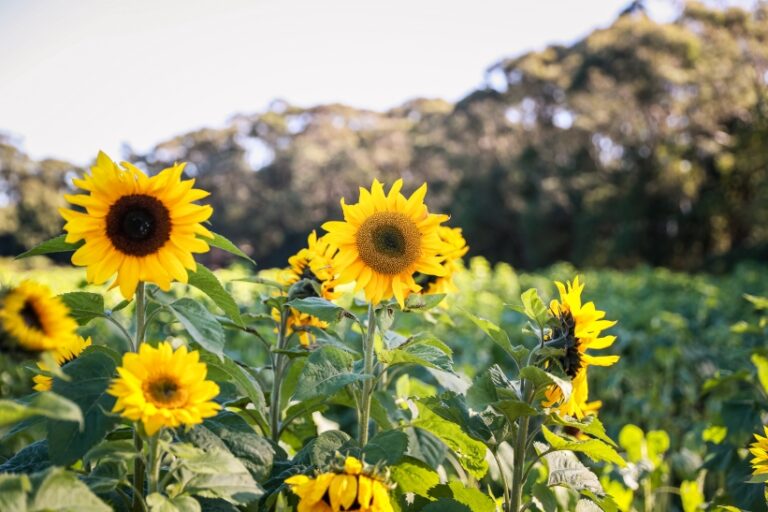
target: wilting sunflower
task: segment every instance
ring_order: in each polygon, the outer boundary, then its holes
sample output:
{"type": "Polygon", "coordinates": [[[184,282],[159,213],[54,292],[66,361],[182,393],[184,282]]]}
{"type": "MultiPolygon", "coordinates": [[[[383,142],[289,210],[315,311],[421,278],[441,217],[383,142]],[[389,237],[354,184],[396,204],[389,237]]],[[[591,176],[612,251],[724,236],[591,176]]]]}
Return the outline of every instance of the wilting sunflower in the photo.
{"type": "MultiPolygon", "coordinates": [[[[74,336],[66,343],[58,347],[54,352],[54,359],[59,367],[77,358],[83,351],[86,348],[92,344],[91,338],[84,339],[80,336],[74,336]]],[[[50,376],[37,374],[33,377],[34,387],[35,391],[47,391],[51,389],[52,385],[52,380],[50,376]]],[[[38,362],[37,366],[43,371],[47,372],[51,370],[44,362],[38,362]]]]}
{"type": "Polygon", "coordinates": [[[69,315],[69,310],[59,297],[53,295],[47,286],[31,281],[24,281],[17,286],[6,290],[0,297],[0,348],[4,352],[32,353],[58,349],[62,345],[68,343],[75,335],[77,324],[69,315]]]}
{"type": "Polygon", "coordinates": [[[278,279],[280,283],[289,286],[303,279],[308,279],[318,283],[322,297],[328,300],[334,300],[340,295],[336,290],[336,272],[333,262],[333,257],[337,250],[330,245],[325,237],[318,238],[316,232],[312,231],[307,240],[307,247],[303,248],[288,259],[289,267],[279,274],[278,279]]]}
{"type": "Polygon", "coordinates": [[[555,283],[559,291],[561,301],[553,300],[549,306],[556,323],[548,343],[565,349],[565,355],[561,357],[559,362],[566,374],[570,377],[573,388],[568,400],[563,401],[563,396],[560,388],[553,386],[547,391],[544,405],[548,407],[555,406],[560,413],[581,419],[589,413],[597,410],[600,406],[599,402],[587,403],[588,393],[587,369],[590,365],[599,366],[611,366],[618,360],[620,356],[593,356],[585,352],[589,349],[603,349],[611,346],[615,340],[615,336],[601,336],[602,331],[615,325],[615,321],[604,320],[605,312],[597,310],[593,302],[582,304],[581,295],[584,286],[576,276],[572,284],[555,283]]]}
{"type": "Polygon", "coordinates": [[[364,289],[367,300],[374,304],[394,296],[402,308],[409,292],[417,292],[422,289],[414,280],[414,274],[418,272],[429,275],[444,276],[447,271],[441,264],[440,254],[444,245],[438,234],[438,226],[449,218],[445,215],[430,214],[423,200],[427,190],[426,184],[422,185],[407,199],[400,192],[403,182],[399,178],[391,188],[389,194],[385,195],[382,184],[374,179],[370,192],[361,187],[358,204],[348,205],[341,199],[345,220],[326,222],[322,227],[328,231],[327,241],[339,250],[334,260],[339,272],[339,284],[356,280],[357,290],[364,289]]]}
{"type": "Polygon", "coordinates": [[[756,442],[750,445],[750,452],[754,457],[751,461],[753,468],[753,474],[755,475],[768,474],[768,426],[764,426],[765,437],[758,434],[754,434],[756,442]]]}
{"type": "Polygon", "coordinates": [[[453,281],[453,276],[461,267],[460,263],[462,258],[467,252],[469,248],[466,241],[462,235],[462,228],[452,228],[445,226],[438,227],[438,234],[444,243],[444,249],[440,255],[444,260],[442,264],[446,271],[445,275],[441,276],[418,274],[415,279],[417,283],[422,287],[422,293],[429,294],[445,294],[458,291],[453,281]]]}
{"type": "Polygon", "coordinates": [[[199,353],[195,351],[188,352],[187,348],[183,346],[174,351],[169,342],[162,342],[155,348],[146,343],[141,345],[138,353],[126,353],[123,357],[122,366],[117,369],[119,377],[113,380],[108,393],[118,398],[112,410],[133,421],[142,421],[148,435],[153,435],[162,427],[177,427],[181,425],[193,425],[201,423],[204,418],[214,416],[221,406],[211,400],[219,394],[219,387],[215,382],[206,380],[207,368],[206,364],[199,361],[199,353]]]}
{"type": "Polygon", "coordinates": [[[168,291],[173,280],[187,283],[189,270],[197,270],[192,253],[203,253],[209,250],[209,244],[198,236],[212,238],[212,233],[201,224],[211,216],[213,208],[193,203],[207,196],[208,192],[193,188],[194,180],[180,180],[185,164],[178,164],[164,170],[155,176],[149,177],[133,165],[124,162],[120,168],[104,153],[100,152],[90,174],[81,179],[75,179],[74,184],[89,193],[65,196],[69,202],[85,208],[85,212],[63,209],[58,210],[65,219],[66,242],[73,243],[84,240],[85,244],[73,254],[72,261],[75,265],[87,267],[87,281],[101,284],[117,273],[113,286],[119,286],[123,296],[127,299],[133,295],[139,281],[151,282],[168,291]]]}
{"type": "Polygon", "coordinates": [[[364,472],[362,462],[354,457],[346,457],[343,469],[322,473],[313,478],[306,475],[294,475],[284,481],[290,486],[293,493],[300,497],[298,512],[339,512],[343,511],[366,512],[389,512],[393,511],[389,496],[389,486],[384,479],[372,472],[364,472]]]}

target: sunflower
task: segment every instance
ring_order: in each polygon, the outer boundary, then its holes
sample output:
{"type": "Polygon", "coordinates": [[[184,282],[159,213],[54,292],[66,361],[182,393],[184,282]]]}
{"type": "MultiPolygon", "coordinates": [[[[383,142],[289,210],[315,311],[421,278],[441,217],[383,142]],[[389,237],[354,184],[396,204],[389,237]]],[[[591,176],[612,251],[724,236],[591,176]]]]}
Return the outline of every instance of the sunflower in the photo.
{"type": "Polygon", "coordinates": [[[0,298],[0,347],[4,351],[13,352],[17,351],[31,353],[57,349],[71,340],[75,335],[77,324],[69,315],[69,310],[59,297],[53,295],[47,286],[31,281],[23,281],[18,286],[8,289],[0,298]]]}
{"type": "Polygon", "coordinates": [[[765,437],[758,434],[754,434],[756,442],[750,445],[750,452],[754,457],[751,461],[754,470],[753,473],[755,475],[768,474],[768,426],[764,426],[765,437]]]}
{"type": "MultiPolygon", "coordinates": [[[[74,336],[66,343],[58,347],[54,352],[54,359],[59,367],[73,360],[79,356],[85,348],[91,346],[92,342],[91,338],[84,339],[79,336],[74,336]]],[[[50,390],[52,386],[52,378],[46,375],[38,374],[33,377],[34,386],[34,390],[42,392],[50,390]]],[[[37,365],[39,369],[45,372],[49,372],[50,368],[44,363],[38,361],[37,365]]]]}
{"type": "Polygon", "coordinates": [[[307,240],[307,247],[303,248],[288,259],[290,267],[279,274],[278,280],[282,285],[290,286],[303,279],[308,279],[318,283],[322,297],[328,300],[333,300],[339,297],[339,293],[335,290],[336,284],[336,271],[332,260],[337,250],[330,245],[325,237],[318,238],[316,232],[312,230],[307,240]]]}
{"type": "Polygon", "coordinates": [[[425,183],[407,199],[400,192],[403,182],[399,178],[391,188],[389,194],[385,195],[382,184],[374,179],[370,192],[361,187],[358,203],[350,206],[341,201],[345,221],[333,221],[323,224],[328,242],[339,250],[333,261],[339,272],[339,284],[356,281],[357,290],[364,289],[367,300],[374,304],[394,296],[402,308],[409,292],[417,292],[422,289],[414,280],[414,274],[418,272],[429,275],[444,276],[448,272],[441,264],[440,254],[444,246],[438,234],[438,226],[449,218],[445,215],[430,214],[423,200],[428,189],[425,183]]]}
{"type": "MultiPolygon", "coordinates": [[[[305,328],[310,327],[316,327],[322,329],[327,328],[329,324],[312,315],[298,311],[294,308],[290,308],[289,315],[286,326],[286,336],[297,331],[300,343],[303,347],[308,347],[314,343],[315,336],[305,328]]],[[[280,323],[280,314],[278,308],[272,308],[272,317],[276,322],[280,323]]]]}
{"type": "Polygon", "coordinates": [[[187,348],[183,346],[174,351],[169,342],[162,342],[155,348],[146,343],[141,345],[138,353],[124,353],[121,367],[117,369],[119,377],[113,380],[108,393],[118,398],[112,410],[133,421],[142,421],[148,435],[153,435],[162,427],[177,427],[181,425],[193,425],[201,423],[204,418],[214,416],[221,406],[211,400],[219,394],[219,387],[215,382],[206,380],[207,366],[199,360],[199,353],[195,351],[188,352],[187,348]]]}
{"type": "Polygon", "coordinates": [[[87,280],[100,285],[117,272],[117,278],[112,286],[119,286],[124,298],[128,299],[133,295],[139,281],[152,282],[167,292],[172,280],[187,283],[189,270],[197,270],[192,253],[203,253],[209,250],[209,244],[198,236],[212,238],[213,234],[201,224],[212,216],[212,207],[193,203],[207,196],[208,192],[193,188],[194,180],[180,180],[185,164],[178,164],[164,170],[155,176],[149,177],[133,165],[123,162],[120,168],[104,153],[100,152],[90,174],[81,179],[75,179],[73,184],[90,193],[64,196],[71,204],[85,207],[85,212],[63,209],[59,210],[66,221],[65,227],[67,243],[85,242],[71,257],[75,265],[87,267],[87,280]]]}
{"type": "Polygon", "coordinates": [[[314,478],[304,475],[295,475],[286,479],[285,483],[289,485],[293,493],[299,496],[298,512],[339,512],[343,511],[356,512],[393,512],[389,496],[389,487],[385,480],[372,472],[364,472],[362,462],[354,457],[346,457],[343,469],[321,473],[314,478]]]}
{"type": "Polygon", "coordinates": [[[555,406],[560,413],[580,419],[590,413],[595,413],[601,404],[597,402],[587,403],[588,395],[587,367],[592,366],[609,366],[618,361],[619,356],[595,356],[585,353],[589,349],[603,349],[612,345],[616,336],[601,336],[602,331],[615,325],[615,321],[604,320],[605,312],[597,310],[593,302],[582,304],[581,295],[584,286],[577,276],[572,283],[556,283],[560,296],[560,301],[553,300],[549,306],[556,324],[547,343],[564,348],[566,353],[559,359],[560,366],[571,379],[572,393],[565,402],[560,388],[553,386],[547,391],[544,405],[548,407],[555,406]]]}
{"type": "Polygon", "coordinates": [[[438,234],[445,245],[443,251],[440,255],[444,260],[442,264],[446,271],[445,276],[440,276],[421,274],[417,274],[415,280],[422,288],[422,292],[426,294],[445,294],[458,291],[453,281],[453,276],[461,267],[461,259],[468,252],[469,248],[466,241],[462,235],[462,228],[452,228],[445,226],[438,227],[438,234]]]}

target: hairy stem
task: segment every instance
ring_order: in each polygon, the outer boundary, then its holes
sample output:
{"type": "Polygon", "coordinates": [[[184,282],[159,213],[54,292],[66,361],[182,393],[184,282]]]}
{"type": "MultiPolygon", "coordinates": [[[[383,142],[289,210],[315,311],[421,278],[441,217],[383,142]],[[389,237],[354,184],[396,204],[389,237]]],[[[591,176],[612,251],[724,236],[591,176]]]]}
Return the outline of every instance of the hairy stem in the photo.
{"type": "MultiPolygon", "coordinates": [[[[363,381],[361,404],[358,416],[359,422],[359,441],[361,449],[367,444],[369,434],[370,412],[373,389],[374,384],[373,379],[363,381]]],[[[363,339],[364,363],[363,373],[367,375],[372,375],[374,362],[374,341],[376,325],[375,312],[374,305],[369,303],[368,314],[368,323],[367,330],[363,339]]]]}
{"type": "MultiPolygon", "coordinates": [[[[529,423],[530,419],[527,415],[518,419],[518,432],[515,440],[514,453],[514,459],[512,481],[512,491],[510,501],[510,512],[519,512],[522,500],[522,489],[524,482],[525,459],[528,437],[529,423]]],[[[523,385],[523,395],[529,403],[531,398],[529,397],[528,382],[524,380],[523,385]]]]}
{"type": "MultiPolygon", "coordinates": [[[[273,355],[272,359],[273,365],[273,378],[270,409],[270,428],[272,441],[278,444],[281,432],[280,423],[280,412],[281,390],[283,377],[284,355],[279,353],[273,355]]],[[[290,311],[287,307],[282,307],[280,311],[280,324],[278,330],[277,348],[281,350],[285,348],[287,324],[290,311]]]]}
{"type": "Polygon", "coordinates": [[[148,456],[148,466],[147,470],[148,488],[149,493],[159,492],[160,468],[161,459],[159,451],[159,444],[158,442],[159,432],[148,438],[148,447],[149,451],[148,456]]]}
{"type": "MultiPolygon", "coordinates": [[[[137,426],[135,426],[133,436],[136,452],[136,458],[134,459],[133,478],[133,497],[132,508],[133,512],[141,512],[145,509],[144,502],[144,483],[145,471],[144,460],[142,456],[143,450],[143,442],[137,426]]],[[[134,348],[137,352],[143,340],[145,317],[145,286],[143,282],[139,282],[136,290],[135,299],[135,310],[136,330],[134,342],[134,348]]]]}

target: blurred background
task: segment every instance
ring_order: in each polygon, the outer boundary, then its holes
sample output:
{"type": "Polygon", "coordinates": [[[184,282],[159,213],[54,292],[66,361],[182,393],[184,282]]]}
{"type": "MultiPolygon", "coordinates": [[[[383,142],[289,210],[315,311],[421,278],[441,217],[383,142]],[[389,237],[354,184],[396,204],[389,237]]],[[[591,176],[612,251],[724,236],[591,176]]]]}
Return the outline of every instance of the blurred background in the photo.
{"type": "Polygon", "coordinates": [[[754,1],[679,2],[662,0],[634,1],[451,2],[398,0],[378,4],[337,0],[324,1],[136,2],[0,1],[0,255],[14,255],[62,231],[58,208],[73,176],[89,167],[99,148],[154,173],[176,161],[188,161],[187,173],[212,194],[214,228],[240,245],[264,267],[281,265],[325,219],[340,216],[339,197],[355,200],[357,186],[404,177],[408,190],[427,180],[431,208],[451,213],[453,225],[462,226],[474,254],[529,270],[568,260],[578,266],[633,267],[640,263],[689,270],[721,271],[744,259],[766,259],[768,249],[768,6],[754,1]]]}

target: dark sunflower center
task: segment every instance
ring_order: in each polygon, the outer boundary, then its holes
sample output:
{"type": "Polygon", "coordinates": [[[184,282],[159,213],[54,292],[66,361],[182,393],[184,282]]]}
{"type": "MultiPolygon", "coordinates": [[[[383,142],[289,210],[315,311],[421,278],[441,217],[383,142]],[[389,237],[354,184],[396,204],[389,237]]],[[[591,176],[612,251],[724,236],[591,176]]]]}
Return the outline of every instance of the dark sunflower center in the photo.
{"type": "Polygon", "coordinates": [[[579,345],[579,340],[575,336],[575,321],[570,311],[564,311],[558,316],[559,324],[553,337],[565,350],[565,354],[559,359],[560,364],[567,375],[573,379],[581,368],[582,364],[581,354],[578,349],[579,345]]]}
{"type": "Polygon", "coordinates": [[[115,247],[123,253],[135,256],[144,256],[154,253],[159,249],[169,240],[171,231],[171,221],[169,211],[161,201],[154,197],[142,194],[134,194],[122,197],[111,206],[107,216],[107,235],[115,247]]]}
{"type": "Polygon", "coordinates": [[[37,311],[33,303],[29,301],[25,301],[23,308],[21,309],[19,313],[26,326],[30,328],[38,331],[43,332],[43,326],[37,311]]]}
{"type": "Polygon", "coordinates": [[[357,234],[356,241],[360,257],[366,265],[381,274],[394,275],[401,273],[418,260],[421,254],[421,233],[414,221],[404,214],[396,212],[379,212],[373,214],[364,221],[357,234]]]}
{"type": "Polygon", "coordinates": [[[178,382],[174,379],[166,377],[162,377],[150,382],[147,387],[147,390],[150,397],[155,404],[168,407],[173,407],[179,402],[182,394],[179,387],[178,382]]]}

